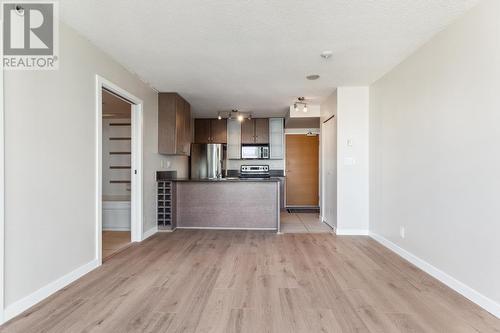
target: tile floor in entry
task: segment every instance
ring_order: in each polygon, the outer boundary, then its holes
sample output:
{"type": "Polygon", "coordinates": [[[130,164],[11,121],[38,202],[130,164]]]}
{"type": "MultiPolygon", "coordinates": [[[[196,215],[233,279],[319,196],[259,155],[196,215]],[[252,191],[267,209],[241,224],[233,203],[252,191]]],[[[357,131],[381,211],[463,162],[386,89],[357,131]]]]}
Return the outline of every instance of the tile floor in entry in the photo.
{"type": "Polygon", "coordinates": [[[326,224],[320,221],[319,215],[317,212],[305,213],[289,213],[284,210],[281,214],[281,233],[330,233],[334,231],[326,224]]]}

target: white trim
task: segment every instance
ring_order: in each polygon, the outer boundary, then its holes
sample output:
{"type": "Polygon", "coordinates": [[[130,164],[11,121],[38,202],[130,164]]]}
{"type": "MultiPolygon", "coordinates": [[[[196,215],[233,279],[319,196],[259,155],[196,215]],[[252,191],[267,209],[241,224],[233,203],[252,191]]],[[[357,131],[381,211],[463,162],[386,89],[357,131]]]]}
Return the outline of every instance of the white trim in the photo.
{"type": "MultiPolygon", "coordinates": [[[[4,274],[4,264],[5,228],[5,185],[4,181],[5,177],[5,172],[4,127],[4,70],[2,65],[0,71],[0,323],[4,323],[4,297],[5,293],[4,274]]],[[[0,43],[3,43],[3,27],[2,20],[0,20],[0,43]]],[[[1,48],[1,54],[0,59],[3,65],[3,48],[1,48]]]]}
{"type": "Polygon", "coordinates": [[[335,232],[338,235],[360,236],[367,236],[369,235],[369,231],[365,229],[336,229],[335,232]]]}
{"type": "Polygon", "coordinates": [[[500,304],[496,302],[451,276],[411,253],[390,241],[382,236],[372,232],[370,232],[370,237],[379,243],[400,256],[428,274],[432,276],[449,287],[498,318],[500,318],[500,304]]]}
{"type": "Polygon", "coordinates": [[[130,231],[130,228],[126,227],[104,227],[103,226],[102,231],[130,231]]]}
{"type": "Polygon", "coordinates": [[[262,231],[277,231],[277,228],[247,228],[241,227],[243,228],[233,227],[177,227],[176,229],[198,230],[243,230],[262,231]]]}
{"type": "Polygon", "coordinates": [[[102,89],[104,88],[132,102],[132,154],[131,158],[132,164],[132,172],[137,171],[137,174],[132,173],[131,214],[131,242],[141,242],[143,235],[142,211],[143,205],[143,193],[142,166],[143,154],[142,150],[143,132],[143,101],[115,84],[96,74],[96,89],[95,93],[96,99],[95,112],[96,130],[96,180],[95,178],[96,192],[95,202],[96,210],[96,244],[95,255],[99,264],[102,265],[102,89]]]}
{"type": "Polygon", "coordinates": [[[156,226],[152,228],[143,233],[142,237],[142,241],[147,239],[148,238],[152,236],[158,232],[158,227],[156,226]]]}
{"type": "Polygon", "coordinates": [[[97,259],[90,262],[78,268],[45,286],[16,302],[10,305],[5,309],[4,316],[5,321],[7,321],[18,315],[56,292],[67,286],[84,275],[97,268],[100,264],[97,259]]]}

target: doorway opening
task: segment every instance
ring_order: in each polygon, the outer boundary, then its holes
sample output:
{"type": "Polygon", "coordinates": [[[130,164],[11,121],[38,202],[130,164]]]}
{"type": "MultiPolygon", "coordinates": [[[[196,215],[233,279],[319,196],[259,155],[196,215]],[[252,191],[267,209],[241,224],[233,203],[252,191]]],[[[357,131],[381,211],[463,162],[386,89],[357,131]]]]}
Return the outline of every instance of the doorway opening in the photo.
{"type": "Polygon", "coordinates": [[[132,138],[131,127],[132,104],[104,88],[102,94],[102,258],[105,260],[131,244],[131,181],[132,177],[131,160],[132,138]]]}
{"type": "Polygon", "coordinates": [[[97,210],[96,243],[96,256],[100,263],[128,247],[131,243],[142,240],[142,105],[142,101],[107,80],[97,76],[96,106],[97,114],[97,186],[96,204],[97,210]]]}
{"type": "Polygon", "coordinates": [[[293,208],[310,209],[318,209],[319,205],[319,135],[315,134],[286,134],[286,205],[287,209],[293,208]]]}
{"type": "Polygon", "coordinates": [[[285,134],[285,139],[286,191],[286,212],[283,212],[281,217],[282,225],[282,232],[287,233],[306,233],[331,232],[331,228],[322,223],[319,212],[319,206],[320,202],[319,197],[319,152],[320,140],[319,133],[308,130],[302,133],[293,132],[285,134]]]}

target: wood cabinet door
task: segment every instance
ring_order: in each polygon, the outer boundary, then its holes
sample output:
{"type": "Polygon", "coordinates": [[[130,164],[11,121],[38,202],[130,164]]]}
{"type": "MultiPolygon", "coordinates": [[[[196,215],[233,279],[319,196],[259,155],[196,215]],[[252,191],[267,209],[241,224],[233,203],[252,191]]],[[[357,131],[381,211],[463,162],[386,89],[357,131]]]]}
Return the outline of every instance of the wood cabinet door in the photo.
{"type": "Polygon", "coordinates": [[[227,123],[226,119],[211,119],[210,129],[211,143],[226,144],[227,142],[227,123]]]}
{"type": "Polygon", "coordinates": [[[186,154],[184,143],[185,120],[184,109],[184,100],[180,96],[176,96],[175,106],[176,122],[176,133],[175,137],[176,143],[176,154],[186,154]]]}
{"type": "Polygon", "coordinates": [[[191,113],[190,104],[186,101],[184,99],[184,129],[183,138],[184,136],[183,143],[185,148],[183,149],[185,150],[187,155],[189,156],[190,154],[191,143],[192,139],[191,120],[191,113]]]}
{"type": "Polygon", "coordinates": [[[269,119],[265,118],[261,118],[259,119],[255,119],[255,143],[260,144],[268,144],[269,142],[269,119]]]}
{"type": "Polygon", "coordinates": [[[295,135],[286,135],[286,196],[287,206],[313,206],[315,207],[319,205],[319,140],[318,136],[295,135]]]}
{"type": "Polygon", "coordinates": [[[206,144],[211,142],[211,136],[210,131],[211,119],[195,119],[195,143],[204,143],[206,144]]]}
{"type": "Polygon", "coordinates": [[[161,154],[167,154],[167,155],[176,153],[176,145],[175,138],[176,124],[175,103],[175,99],[173,94],[164,93],[160,93],[158,97],[158,152],[161,154]]]}
{"type": "Polygon", "coordinates": [[[251,144],[255,143],[255,119],[244,119],[241,123],[241,143],[244,144],[251,144]]]}

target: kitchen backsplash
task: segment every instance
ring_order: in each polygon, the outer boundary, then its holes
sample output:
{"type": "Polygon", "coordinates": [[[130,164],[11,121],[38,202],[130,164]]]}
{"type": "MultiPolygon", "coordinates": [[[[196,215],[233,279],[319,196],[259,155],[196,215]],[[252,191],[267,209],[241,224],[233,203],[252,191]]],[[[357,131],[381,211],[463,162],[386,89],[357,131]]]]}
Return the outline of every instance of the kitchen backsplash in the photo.
{"type": "Polygon", "coordinates": [[[230,170],[239,170],[241,165],[269,165],[270,169],[273,170],[283,170],[285,169],[284,160],[227,160],[227,169],[230,170]]]}

